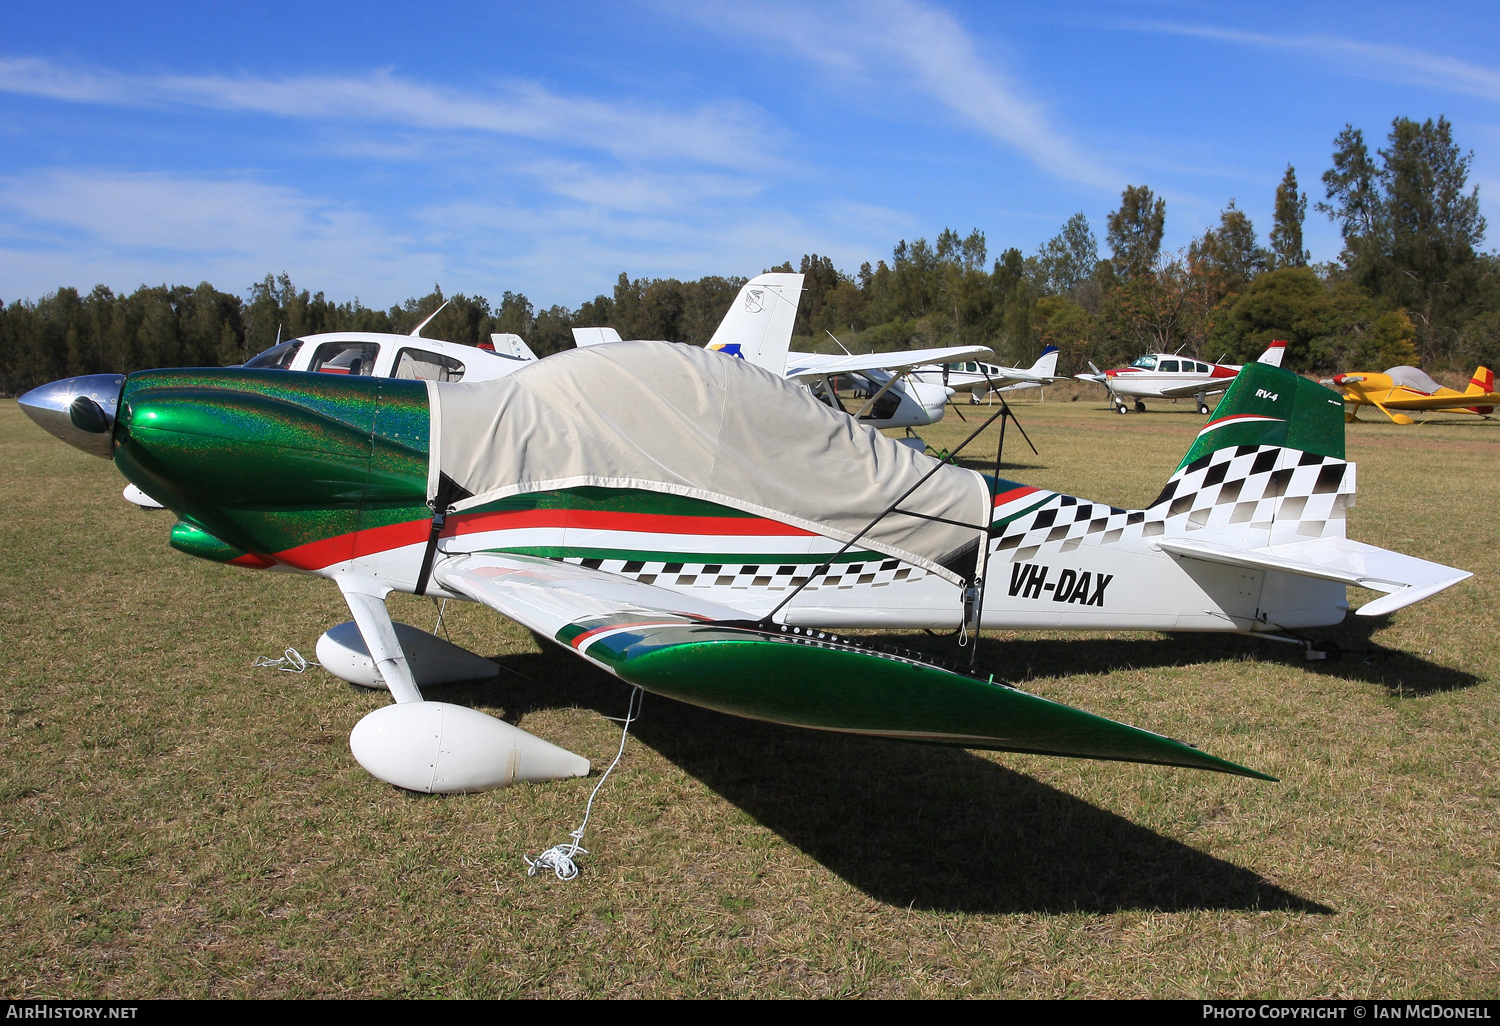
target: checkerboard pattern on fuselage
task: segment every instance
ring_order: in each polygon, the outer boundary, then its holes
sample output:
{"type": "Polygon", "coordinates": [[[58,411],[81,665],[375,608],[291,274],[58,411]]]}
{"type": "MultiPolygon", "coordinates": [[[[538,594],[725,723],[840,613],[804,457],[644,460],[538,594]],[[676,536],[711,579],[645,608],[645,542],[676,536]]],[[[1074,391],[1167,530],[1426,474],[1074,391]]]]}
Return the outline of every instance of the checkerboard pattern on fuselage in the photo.
{"type": "MultiPolygon", "coordinates": [[[[778,564],[774,563],[709,564],[571,557],[560,557],[562,561],[632,578],[643,583],[678,588],[784,591],[795,587],[817,568],[817,563],[778,564]]],[[[836,562],[820,577],[808,585],[806,590],[880,587],[902,582],[919,580],[929,575],[926,570],[883,557],[854,562],[836,562]]]]}
{"type": "Polygon", "coordinates": [[[1021,563],[1046,554],[1068,552],[1085,544],[1139,544],[1155,536],[1184,534],[1208,528],[1226,529],[1257,546],[1345,535],[1345,511],[1352,503],[1355,484],[1354,466],[1346,461],[1278,446],[1243,446],[1218,449],[1175,472],[1155,501],[1145,510],[1127,511],[1059,494],[1006,525],[994,556],[1021,563]]]}

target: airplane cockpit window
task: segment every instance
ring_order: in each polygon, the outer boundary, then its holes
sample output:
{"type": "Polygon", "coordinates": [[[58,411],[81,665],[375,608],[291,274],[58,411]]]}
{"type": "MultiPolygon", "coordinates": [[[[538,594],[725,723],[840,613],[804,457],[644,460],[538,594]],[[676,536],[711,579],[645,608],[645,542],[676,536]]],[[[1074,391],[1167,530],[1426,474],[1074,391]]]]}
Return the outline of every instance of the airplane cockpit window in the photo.
{"type": "Polygon", "coordinates": [[[456,359],[428,351],[407,348],[401,350],[392,376],[399,379],[431,380],[441,382],[455,382],[461,380],[465,372],[465,365],[456,359]]]}
{"type": "Polygon", "coordinates": [[[1197,373],[1206,374],[1211,373],[1212,369],[1209,365],[1202,363],[1196,363],[1196,369],[1197,373]]]}
{"type": "MultiPolygon", "coordinates": [[[[1169,373],[1179,372],[1179,360],[1173,360],[1163,359],[1160,364],[1159,371],[1169,373]]],[[[1188,368],[1191,369],[1191,364],[1188,368]]]]}
{"type": "Polygon", "coordinates": [[[309,366],[309,371],[357,376],[369,376],[373,374],[379,350],[378,343],[352,342],[329,342],[320,346],[309,366]]]}
{"type": "Polygon", "coordinates": [[[1148,355],[1137,358],[1130,366],[1130,367],[1146,370],[1156,370],[1157,358],[1154,356],[1148,355]]]}
{"type": "Polygon", "coordinates": [[[293,339],[281,343],[260,353],[246,362],[243,366],[247,368],[268,369],[288,369],[302,344],[302,339],[293,339]]]}
{"type": "Polygon", "coordinates": [[[1442,386],[1424,372],[1417,368],[1408,366],[1400,366],[1387,369],[1386,373],[1392,380],[1393,384],[1429,395],[1435,394],[1442,386]]]}

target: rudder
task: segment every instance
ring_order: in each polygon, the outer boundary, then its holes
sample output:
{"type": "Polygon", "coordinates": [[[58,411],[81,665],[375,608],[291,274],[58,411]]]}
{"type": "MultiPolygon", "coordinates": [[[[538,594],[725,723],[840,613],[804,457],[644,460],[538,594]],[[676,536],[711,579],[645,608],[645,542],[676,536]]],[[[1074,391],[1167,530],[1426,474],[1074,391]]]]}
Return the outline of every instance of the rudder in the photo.
{"type": "Polygon", "coordinates": [[[1343,401],[1338,393],[1285,369],[1257,363],[1245,365],[1218,404],[1211,419],[1202,429],[1179,465],[1179,470],[1219,449],[1234,446],[1279,446],[1341,460],[1345,459],[1343,401]]]}

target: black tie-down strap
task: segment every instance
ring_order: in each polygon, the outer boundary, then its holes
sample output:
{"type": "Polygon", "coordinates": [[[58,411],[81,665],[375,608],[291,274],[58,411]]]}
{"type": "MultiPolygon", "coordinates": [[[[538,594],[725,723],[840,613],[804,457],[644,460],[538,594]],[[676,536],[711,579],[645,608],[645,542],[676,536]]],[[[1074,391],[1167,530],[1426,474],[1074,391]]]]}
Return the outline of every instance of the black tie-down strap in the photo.
{"type": "Polygon", "coordinates": [[[447,506],[434,510],[431,526],[414,592],[417,597],[425,596],[431,573],[440,536],[443,529],[448,511],[447,506]]]}

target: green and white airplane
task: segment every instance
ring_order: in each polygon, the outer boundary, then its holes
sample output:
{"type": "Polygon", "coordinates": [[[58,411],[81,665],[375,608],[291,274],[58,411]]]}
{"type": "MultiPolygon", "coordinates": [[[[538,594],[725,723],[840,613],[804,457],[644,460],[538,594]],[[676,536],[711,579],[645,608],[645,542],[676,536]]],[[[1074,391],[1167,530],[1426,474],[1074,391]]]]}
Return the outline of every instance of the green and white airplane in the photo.
{"type": "Polygon", "coordinates": [[[1345,461],[1343,405],[1338,394],[1280,368],[1250,364],[1237,377],[1154,503],[1133,511],[992,477],[935,460],[830,409],[805,390],[750,363],[693,347],[633,341],[564,352],[492,381],[451,383],[238,368],[161,370],[60,380],[22,396],[20,405],[48,432],[113,462],[137,488],[176,514],[170,545],[194,556],[252,569],[301,573],[337,583],[354,617],[319,641],[320,661],[347,680],[387,687],[396,702],[365,717],[350,738],[355,757],[378,778],[415,791],[466,791],[587,773],[587,761],[473,709],[424,700],[423,688],[495,670],[491,663],[389,619],[384,599],[393,591],[480,602],[644,690],[739,716],[810,728],[976,748],[1156,763],[1263,777],[1178,741],[1034,696],[993,678],[831,632],[851,628],[1163,630],[1279,633],[1339,623],[1350,584],[1385,592],[1357,614],[1384,615],[1464,580],[1469,573],[1346,539],[1345,514],[1355,495],[1355,466],[1345,461]]]}

